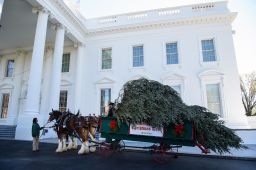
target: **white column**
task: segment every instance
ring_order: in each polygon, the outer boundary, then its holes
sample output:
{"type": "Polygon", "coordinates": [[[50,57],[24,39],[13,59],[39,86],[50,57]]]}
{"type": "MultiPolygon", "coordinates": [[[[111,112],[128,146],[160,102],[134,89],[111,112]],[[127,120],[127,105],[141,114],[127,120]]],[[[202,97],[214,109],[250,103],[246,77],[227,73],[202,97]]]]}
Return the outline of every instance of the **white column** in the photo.
{"type": "Polygon", "coordinates": [[[14,118],[12,124],[16,124],[17,123],[15,119],[18,117],[19,110],[20,104],[20,100],[21,92],[22,82],[24,71],[25,58],[27,54],[28,53],[23,50],[18,49],[16,52],[15,69],[15,71],[14,76],[15,74],[14,80],[15,86],[12,92],[10,104],[10,116],[14,118]]]}
{"type": "Polygon", "coordinates": [[[75,88],[75,95],[74,108],[76,112],[80,109],[81,109],[81,104],[82,88],[82,79],[84,62],[83,62],[85,47],[83,44],[79,44],[81,45],[78,45],[77,52],[77,58],[76,71],[75,88]]]}
{"type": "Polygon", "coordinates": [[[42,73],[43,61],[44,53],[45,43],[47,28],[48,17],[49,13],[48,12],[44,10],[40,10],[38,13],[38,17],[36,29],[35,37],[32,56],[29,79],[28,84],[28,88],[26,106],[25,112],[32,115],[40,113],[39,112],[39,105],[40,95],[41,85],[42,73]]]}
{"type": "Polygon", "coordinates": [[[65,29],[60,25],[57,26],[56,34],[55,45],[53,58],[52,69],[51,79],[50,88],[50,102],[49,104],[50,108],[48,109],[59,109],[59,100],[60,90],[61,76],[62,58],[63,53],[64,41],[65,29]]]}

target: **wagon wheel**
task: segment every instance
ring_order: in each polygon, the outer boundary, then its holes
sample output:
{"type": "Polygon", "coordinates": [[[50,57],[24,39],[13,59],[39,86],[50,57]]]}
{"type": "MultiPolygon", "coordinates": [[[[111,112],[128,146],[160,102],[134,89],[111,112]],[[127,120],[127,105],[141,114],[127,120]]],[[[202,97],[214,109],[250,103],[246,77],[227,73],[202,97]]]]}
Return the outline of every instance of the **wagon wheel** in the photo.
{"type": "Polygon", "coordinates": [[[123,140],[116,140],[112,142],[112,150],[117,153],[118,152],[122,152],[125,148],[125,144],[123,140]]]}
{"type": "Polygon", "coordinates": [[[176,147],[171,145],[170,148],[170,154],[172,154],[174,158],[178,158],[178,153],[177,155],[178,151],[178,147],[182,147],[180,146],[176,147]],[[176,149],[176,150],[173,149],[177,148],[176,149]]]}
{"type": "Polygon", "coordinates": [[[102,142],[103,143],[99,144],[98,148],[98,152],[96,152],[105,157],[108,157],[112,155],[113,153],[111,148],[111,144],[110,143],[102,142]]]}
{"type": "Polygon", "coordinates": [[[167,152],[170,150],[170,146],[169,145],[161,144],[159,145],[161,146],[153,145],[152,150],[152,152],[153,160],[158,163],[164,163],[168,162],[171,158],[171,155],[167,152]]]}
{"type": "Polygon", "coordinates": [[[99,146],[99,153],[104,156],[107,157],[112,156],[112,155],[120,152],[124,150],[125,146],[123,141],[121,140],[122,141],[118,140],[115,140],[110,143],[107,143],[105,142],[100,145],[99,146]]]}

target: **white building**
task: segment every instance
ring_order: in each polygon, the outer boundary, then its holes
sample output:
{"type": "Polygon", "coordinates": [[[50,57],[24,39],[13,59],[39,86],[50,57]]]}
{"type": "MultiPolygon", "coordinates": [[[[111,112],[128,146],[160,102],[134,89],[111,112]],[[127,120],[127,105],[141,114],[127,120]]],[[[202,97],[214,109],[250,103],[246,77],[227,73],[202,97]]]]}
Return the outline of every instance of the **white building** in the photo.
{"type": "Polygon", "coordinates": [[[1,111],[0,125],[16,126],[15,139],[31,139],[31,126],[33,117],[38,117],[41,125],[45,124],[48,118],[48,113],[53,109],[69,109],[74,112],[79,111],[85,115],[92,113],[100,114],[105,103],[116,98],[123,84],[129,80],[145,77],[171,86],[178,91],[186,104],[193,105],[202,105],[219,114],[229,128],[249,128],[243,109],[239,84],[239,78],[233,42],[231,25],[237,14],[228,10],[226,1],[206,4],[200,4],[139,12],[86,20],[68,1],[56,0],[0,0],[0,105],[1,111]]]}

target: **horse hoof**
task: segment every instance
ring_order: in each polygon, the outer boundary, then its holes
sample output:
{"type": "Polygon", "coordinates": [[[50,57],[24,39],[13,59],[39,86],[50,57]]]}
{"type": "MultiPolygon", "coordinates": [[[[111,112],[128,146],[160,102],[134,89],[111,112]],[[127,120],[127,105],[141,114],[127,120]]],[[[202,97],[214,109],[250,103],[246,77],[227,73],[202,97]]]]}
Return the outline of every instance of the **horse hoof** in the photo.
{"type": "Polygon", "coordinates": [[[70,149],[77,149],[78,148],[77,144],[76,146],[74,146],[70,149]]]}
{"type": "Polygon", "coordinates": [[[88,154],[90,152],[89,148],[86,148],[84,151],[84,153],[88,154]]]}
{"type": "Polygon", "coordinates": [[[90,147],[89,151],[90,149],[90,152],[95,152],[96,151],[96,147],[90,147]]]}
{"type": "Polygon", "coordinates": [[[56,152],[58,153],[63,152],[63,150],[57,149],[56,152]]]}
{"type": "Polygon", "coordinates": [[[84,151],[79,150],[78,154],[80,155],[85,153],[84,152],[84,151]]]}

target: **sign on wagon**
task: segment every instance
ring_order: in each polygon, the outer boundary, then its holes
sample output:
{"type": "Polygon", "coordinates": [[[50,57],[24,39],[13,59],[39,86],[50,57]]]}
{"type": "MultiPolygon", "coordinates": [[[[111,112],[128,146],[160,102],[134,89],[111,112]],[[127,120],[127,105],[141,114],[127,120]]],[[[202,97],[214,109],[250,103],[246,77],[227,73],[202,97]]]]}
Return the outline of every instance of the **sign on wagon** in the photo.
{"type": "Polygon", "coordinates": [[[153,136],[158,137],[163,137],[163,128],[154,128],[151,126],[143,124],[136,124],[134,125],[130,125],[130,134],[135,135],[153,136]]]}

